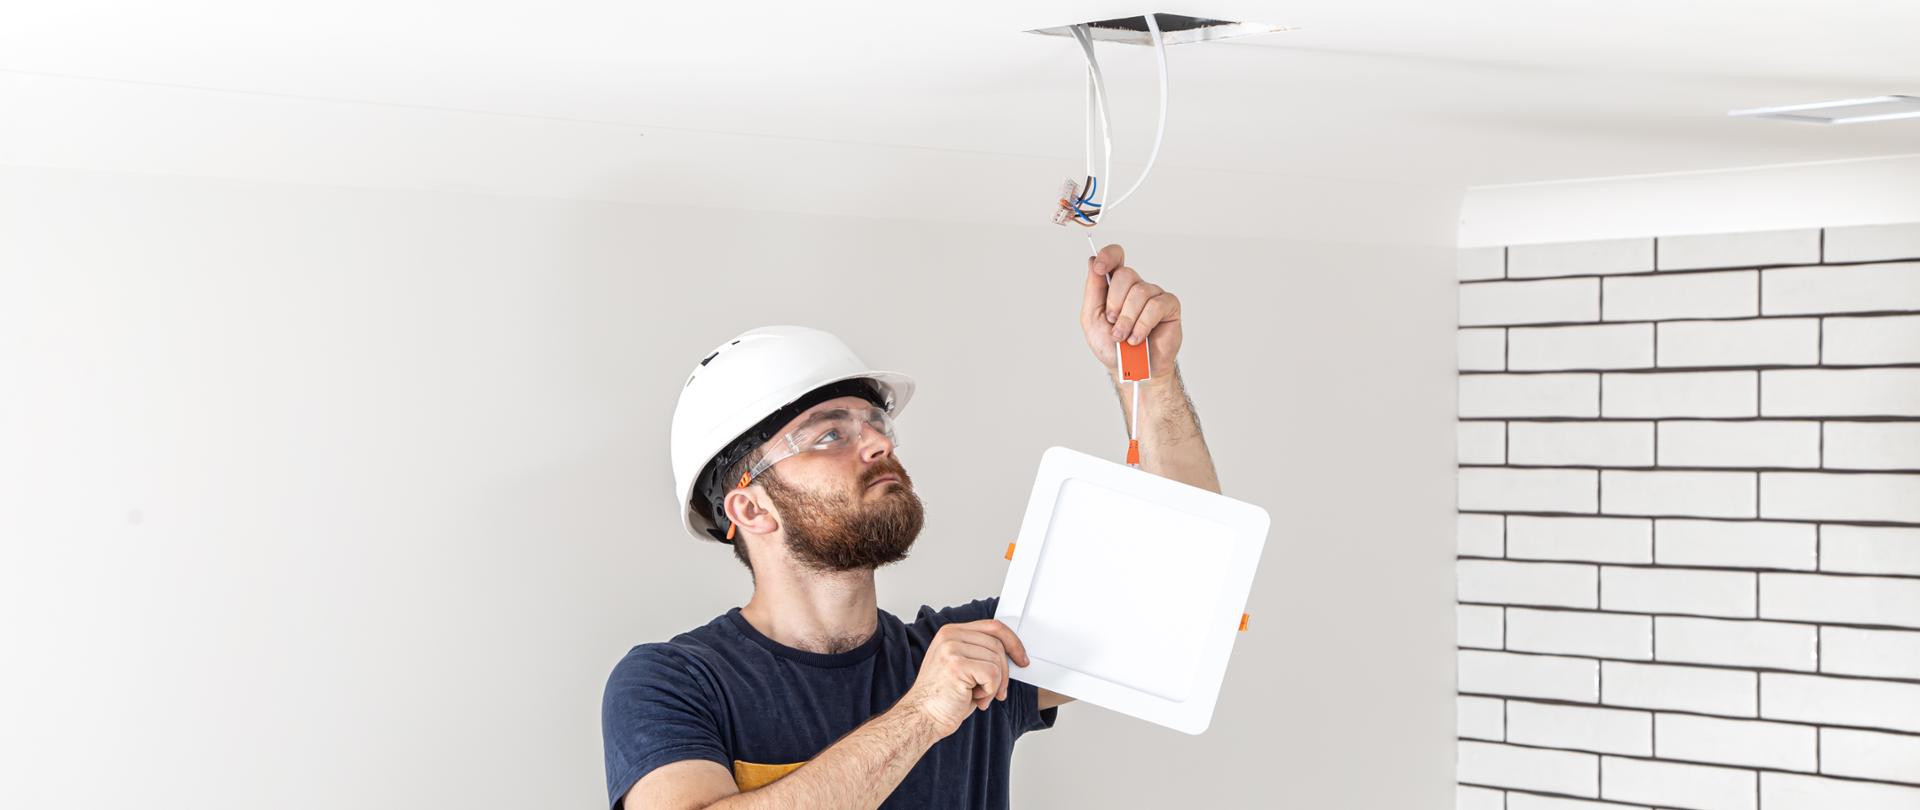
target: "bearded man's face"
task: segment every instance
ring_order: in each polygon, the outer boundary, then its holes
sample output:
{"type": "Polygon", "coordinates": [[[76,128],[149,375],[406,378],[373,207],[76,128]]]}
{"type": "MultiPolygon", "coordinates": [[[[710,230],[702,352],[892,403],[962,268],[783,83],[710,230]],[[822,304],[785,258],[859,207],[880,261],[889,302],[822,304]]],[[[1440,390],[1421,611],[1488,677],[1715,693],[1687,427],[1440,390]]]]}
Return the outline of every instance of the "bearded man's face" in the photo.
{"type": "MultiPolygon", "coordinates": [[[[851,481],[844,477],[808,476],[799,482],[790,482],[778,466],[759,479],[780,515],[789,551],[800,564],[817,571],[832,572],[875,568],[905,559],[924,522],[924,506],[913,490],[912,481],[898,460],[889,454],[861,464],[851,481]]],[[[790,461],[783,465],[794,471],[798,466],[790,461]]]]}

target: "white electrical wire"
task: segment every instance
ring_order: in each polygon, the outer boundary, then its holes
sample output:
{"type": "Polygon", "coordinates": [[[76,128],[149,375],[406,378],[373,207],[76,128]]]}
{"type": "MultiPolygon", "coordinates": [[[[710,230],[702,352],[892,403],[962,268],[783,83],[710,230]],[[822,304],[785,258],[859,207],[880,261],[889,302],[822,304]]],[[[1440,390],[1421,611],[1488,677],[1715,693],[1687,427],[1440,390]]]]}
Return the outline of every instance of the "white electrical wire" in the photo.
{"type": "Polygon", "coordinates": [[[1104,221],[1104,213],[1109,193],[1112,157],[1110,113],[1104,86],[1104,79],[1094,50],[1089,25],[1080,25],[1070,28],[1081,47],[1087,64],[1094,92],[1094,99],[1101,123],[1103,163],[1103,173],[1096,176],[1099,186],[1099,205],[1104,221]]]}
{"type": "MultiPolygon", "coordinates": [[[[1098,109],[1102,131],[1103,174],[1095,176],[1099,179],[1099,208],[1101,222],[1111,208],[1125,201],[1141,186],[1153,167],[1163,142],[1170,96],[1164,41],[1154,14],[1147,14],[1144,18],[1155,49],[1159,83],[1159,107],[1155,139],[1146,164],[1142,172],[1124,193],[1110,200],[1112,157],[1110,110],[1104,86],[1104,78],[1095,54],[1090,27],[1086,25],[1071,26],[1069,30],[1080,45],[1087,65],[1091,84],[1089,102],[1098,109]]],[[[1090,131],[1086,140],[1088,166],[1092,168],[1090,131]]],[[[1086,127],[1091,130],[1091,117],[1089,113],[1086,127]]]]}
{"type": "MultiPolygon", "coordinates": [[[[1142,173],[1126,191],[1110,204],[1117,205],[1129,198],[1142,184],[1150,172],[1157,157],[1164,136],[1169,100],[1169,91],[1165,47],[1155,14],[1143,15],[1156,51],[1159,83],[1159,113],[1154,144],[1142,173]]],[[[1103,201],[1102,212],[1106,210],[1106,205],[1103,201]]]]}
{"type": "Polygon", "coordinates": [[[1129,436],[1130,440],[1137,440],[1138,437],[1137,428],[1139,409],[1140,380],[1133,380],[1131,422],[1129,436]]]}
{"type": "MultiPolygon", "coordinates": [[[[1109,201],[1112,162],[1111,121],[1102,75],[1093,46],[1090,27],[1086,25],[1071,26],[1069,30],[1080,45],[1088,68],[1088,110],[1084,120],[1083,144],[1085,148],[1088,174],[1092,174],[1092,156],[1091,131],[1093,111],[1097,109],[1101,123],[1103,163],[1103,173],[1095,176],[1099,182],[1099,222],[1105,223],[1105,214],[1114,206],[1128,198],[1144,181],[1154,164],[1164,136],[1169,93],[1163,40],[1154,15],[1149,14],[1144,17],[1156,51],[1159,75],[1160,104],[1154,144],[1142,173],[1121,197],[1109,201]]],[[[1129,430],[1130,445],[1138,442],[1140,380],[1133,380],[1129,430]]],[[[1087,236],[1090,249],[1097,255],[1098,249],[1090,231],[1087,236]]],[[[1116,366],[1120,363],[1116,344],[1116,366]]]]}
{"type": "MultiPolygon", "coordinates": [[[[1085,155],[1086,175],[1090,178],[1093,174],[1093,157],[1092,132],[1094,112],[1094,88],[1092,71],[1090,66],[1086,73],[1085,100],[1083,118],[1083,147],[1085,155]]],[[[1079,33],[1075,31],[1076,41],[1079,33]]]]}

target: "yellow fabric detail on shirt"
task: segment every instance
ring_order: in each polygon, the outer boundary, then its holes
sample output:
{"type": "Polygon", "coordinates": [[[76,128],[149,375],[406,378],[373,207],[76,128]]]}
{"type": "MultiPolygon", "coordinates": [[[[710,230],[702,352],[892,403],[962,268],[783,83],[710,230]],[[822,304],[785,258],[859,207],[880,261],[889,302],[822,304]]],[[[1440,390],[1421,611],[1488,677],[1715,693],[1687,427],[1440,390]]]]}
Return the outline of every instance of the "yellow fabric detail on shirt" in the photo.
{"type": "Polygon", "coordinates": [[[759,788],[772,782],[801,767],[806,762],[799,762],[787,764],[763,764],[735,760],[732,765],[737,786],[743,792],[759,788]]]}

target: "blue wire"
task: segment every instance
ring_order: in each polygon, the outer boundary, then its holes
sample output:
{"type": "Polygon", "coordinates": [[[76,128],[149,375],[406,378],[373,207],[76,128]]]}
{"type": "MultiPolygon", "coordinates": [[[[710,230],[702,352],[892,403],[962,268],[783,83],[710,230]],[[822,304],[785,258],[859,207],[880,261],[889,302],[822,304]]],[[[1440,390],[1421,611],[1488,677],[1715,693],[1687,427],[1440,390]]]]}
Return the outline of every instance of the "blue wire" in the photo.
{"type": "Polygon", "coordinates": [[[1091,202],[1098,187],[1099,179],[1090,175],[1087,191],[1075,200],[1076,205],[1095,208],[1101,208],[1100,204],[1091,202]]]}

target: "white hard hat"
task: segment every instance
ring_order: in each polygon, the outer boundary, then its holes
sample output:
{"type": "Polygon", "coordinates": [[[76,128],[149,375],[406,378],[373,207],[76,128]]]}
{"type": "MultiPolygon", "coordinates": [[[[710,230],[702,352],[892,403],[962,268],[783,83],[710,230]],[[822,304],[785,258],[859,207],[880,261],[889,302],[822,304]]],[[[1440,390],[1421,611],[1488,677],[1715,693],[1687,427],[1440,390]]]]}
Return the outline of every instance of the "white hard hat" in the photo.
{"type": "Polygon", "coordinates": [[[798,326],[767,326],[745,332],[716,348],[695,366],[683,386],[672,419],[670,449],[677,499],[685,531],[698,539],[715,540],[715,522],[704,509],[696,509],[691,500],[709,462],[741,436],[779,410],[825,385],[862,378],[877,383],[884,408],[897,417],[914,393],[915,382],[904,374],[869,369],[842,340],[829,332],[798,326]]]}

